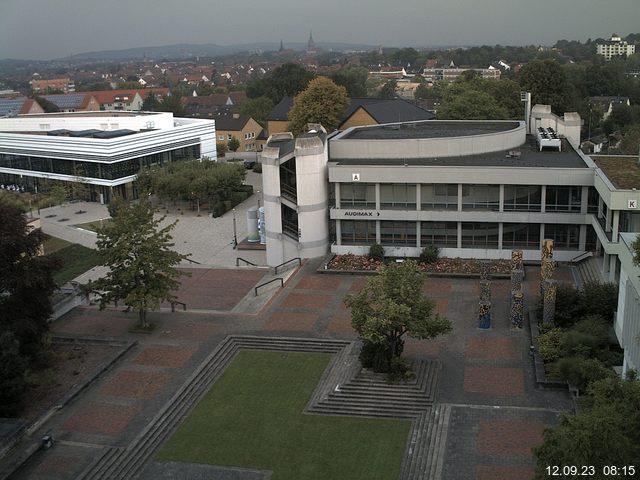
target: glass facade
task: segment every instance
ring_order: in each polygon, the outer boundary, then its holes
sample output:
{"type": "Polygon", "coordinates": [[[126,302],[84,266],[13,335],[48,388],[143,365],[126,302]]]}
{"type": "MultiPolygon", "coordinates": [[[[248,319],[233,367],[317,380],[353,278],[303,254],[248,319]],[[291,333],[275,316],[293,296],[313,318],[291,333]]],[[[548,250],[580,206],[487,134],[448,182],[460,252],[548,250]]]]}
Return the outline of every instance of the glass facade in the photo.
{"type": "Polygon", "coordinates": [[[381,244],[388,246],[397,246],[416,247],[417,245],[416,228],[416,222],[400,221],[380,221],[381,237],[381,244]]]}
{"type": "Polygon", "coordinates": [[[349,245],[371,245],[376,243],[376,221],[367,221],[341,220],[341,243],[349,245]]]}
{"type": "Polygon", "coordinates": [[[294,202],[297,202],[297,190],[296,167],[295,157],[290,160],[280,165],[279,169],[280,177],[280,187],[282,196],[294,202]]]}
{"type": "Polygon", "coordinates": [[[380,205],[381,209],[389,209],[412,210],[416,209],[416,184],[380,184],[380,205]]]}
{"type": "Polygon", "coordinates": [[[502,246],[505,249],[511,248],[534,249],[540,248],[540,224],[514,223],[503,223],[502,246]]]}
{"type": "Polygon", "coordinates": [[[421,187],[421,210],[457,210],[458,206],[458,184],[423,184],[421,187]]]}
{"type": "Polygon", "coordinates": [[[500,197],[500,189],[499,185],[478,185],[473,184],[469,185],[462,185],[462,210],[481,210],[498,211],[499,209],[500,197]]]}
{"type": "Polygon", "coordinates": [[[420,230],[421,232],[421,246],[425,247],[430,245],[434,245],[438,247],[448,247],[453,248],[457,247],[457,239],[458,233],[457,222],[421,222],[420,230]]]}
{"type": "Polygon", "coordinates": [[[497,249],[498,247],[499,234],[498,223],[482,222],[462,222],[462,248],[482,248],[497,249]]]}
{"type": "Polygon", "coordinates": [[[376,199],[375,184],[359,183],[344,183],[340,185],[340,208],[350,208],[375,209],[376,205],[376,199]]]}
{"type": "Polygon", "coordinates": [[[581,197],[582,187],[578,186],[546,186],[545,208],[548,212],[572,212],[579,213],[581,209],[581,197]]]}
{"type": "Polygon", "coordinates": [[[579,237],[580,225],[552,224],[545,224],[544,234],[545,238],[554,240],[554,249],[563,250],[579,250],[579,237]]]}
{"type": "Polygon", "coordinates": [[[282,225],[283,233],[297,240],[299,237],[298,219],[298,215],[296,211],[282,203],[281,207],[282,219],[282,225]]]}
{"type": "Polygon", "coordinates": [[[159,153],[147,155],[116,162],[93,162],[78,160],[72,160],[44,157],[24,156],[5,154],[0,154],[0,167],[47,173],[75,176],[80,176],[91,179],[115,180],[136,174],[140,168],[189,159],[195,159],[200,157],[200,144],[159,153]]]}
{"type": "Polygon", "coordinates": [[[541,186],[511,185],[504,185],[504,211],[524,211],[541,212],[541,207],[542,190],[541,186]]]}

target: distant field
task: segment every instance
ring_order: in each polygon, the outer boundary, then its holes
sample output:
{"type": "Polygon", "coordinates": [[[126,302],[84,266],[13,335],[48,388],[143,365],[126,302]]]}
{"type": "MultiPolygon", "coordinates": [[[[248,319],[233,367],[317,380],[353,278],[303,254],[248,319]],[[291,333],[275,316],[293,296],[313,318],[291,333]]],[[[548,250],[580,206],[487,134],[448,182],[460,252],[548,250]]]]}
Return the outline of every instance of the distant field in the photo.
{"type": "Polygon", "coordinates": [[[398,478],[410,427],[409,420],[379,419],[304,414],[303,410],[329,361],[330,355],[317,353],[270,352],[241,350],[220,378],[158,453],[156,458],[163,460],[240,467],[273,471],[272,480],[316,480],[339,479],[362,480],[385,480],[398,478]]]}

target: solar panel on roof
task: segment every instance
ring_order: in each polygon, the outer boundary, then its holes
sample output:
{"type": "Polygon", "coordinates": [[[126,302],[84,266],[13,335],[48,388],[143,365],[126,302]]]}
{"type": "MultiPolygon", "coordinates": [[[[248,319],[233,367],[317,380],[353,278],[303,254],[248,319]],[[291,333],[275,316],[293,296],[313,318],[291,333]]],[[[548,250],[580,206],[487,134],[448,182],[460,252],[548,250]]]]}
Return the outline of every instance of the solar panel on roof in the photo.
{"type": "Polygon", "coordinates": [[[19,113],[20,110],[25,101],[27,100],[26,97],[18,97],[13,99],[0,99],[0,115],[6,115],[12,112],[15,113],[19,113]]]}
{"type": "Polygon", "coordinates": [[[70,94],[68,95],[46,95],[41,97],[53,103],[59,107],[63,109],[80,107],[83,101],[85,94],[70,94]]]}

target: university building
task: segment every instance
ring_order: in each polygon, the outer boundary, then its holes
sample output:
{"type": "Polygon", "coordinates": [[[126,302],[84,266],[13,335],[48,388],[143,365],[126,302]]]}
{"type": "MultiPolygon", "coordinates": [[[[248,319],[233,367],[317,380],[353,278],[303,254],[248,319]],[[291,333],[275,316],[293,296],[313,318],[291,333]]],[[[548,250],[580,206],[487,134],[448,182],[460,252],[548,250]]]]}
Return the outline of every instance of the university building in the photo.
{"type": "MultiPolygon", "coordinates": [[[[522,249],[526,261],[539,261],[542,239],[554,239],[554,260],[568,262],[590,255],[597,257],[603,279],[620,283],[623,306],[618,309],[615,329],[622,344],[631,342],[633,332],[640,333],[640,272],[631,259],[630,243],[640,229],[640,186],[624,182],[624,178],[613,181],[615,171],[635,168],[640,172],[637,158],[589,157],[579,151],[581,118],[573,112],[560,117],[551,113],[549,106],[535,105],[526,121],[424,121],[353,127],[329,136],[319,125],[311,125],[309,132],[297,138],[285,132],[271,136],[263,151],[263,184],[268,265],[274,266],[295,257],[307,258],[322,257],[329,252],[367,254],[372,243],[382,243],[387,256],[416,257],[425,246],[436,245],[445,257],[508,259],[513,249],[522,249]]],[[[640,368],[640,348],[625,350],[625,368],[640,368]]]]}
{"type": "Polygon", "coordinates": [[[0,118],[0,183],[20,185],[35,191],[43,180],[79,181],[88,184],[92,201],[108,202],[115,195],[127,198],[135,198],[137,194],[134,181],[138,171],[142,168],[188,159],[216,158],[216,141],[215,122],[210,120],[174,118],[172,113],[162,112],[75,112],[25,115],[4,118],[0,118]]]}

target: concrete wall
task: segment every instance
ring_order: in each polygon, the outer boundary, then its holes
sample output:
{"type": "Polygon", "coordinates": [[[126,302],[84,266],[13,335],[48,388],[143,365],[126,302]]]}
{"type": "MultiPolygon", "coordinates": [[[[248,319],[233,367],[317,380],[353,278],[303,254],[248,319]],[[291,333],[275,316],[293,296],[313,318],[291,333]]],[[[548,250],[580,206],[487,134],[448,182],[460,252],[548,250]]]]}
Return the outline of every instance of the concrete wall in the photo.
{"type": "Polygon", "coordinates": [[[107,130],[129,129],[137,131],[148,128],[163,129],[173,128],[174,123],[173,114],[168,112],[134,115],[111,115],[107,112],[102,113],[86,112],[76,112],[72,113],[54,113],[43,115],[24,115],[8,118],[0,118],[0,132],[46,132],[51,130],[66,129],[76,131],[92,129],[107,130]],[[151,122],[152,126],[147,125],[151,122]]]}
{"type": "Polygon", "coordinates": [[[578,151],[580,143],[580,134],[582,121],[580,115],[575,112],[566,112],[563,117],[559,117],[551,112],[551,105],[533,105],[531,113],[530,128],[530,134],[534,135],[538,127],[553,128],[559,134],[565,136],[574,148],[578,151]]]}

